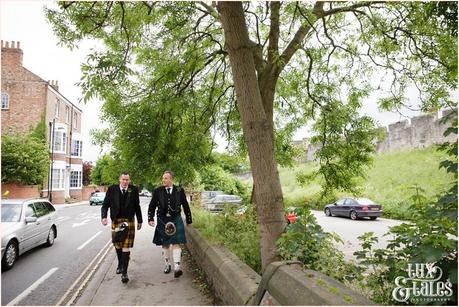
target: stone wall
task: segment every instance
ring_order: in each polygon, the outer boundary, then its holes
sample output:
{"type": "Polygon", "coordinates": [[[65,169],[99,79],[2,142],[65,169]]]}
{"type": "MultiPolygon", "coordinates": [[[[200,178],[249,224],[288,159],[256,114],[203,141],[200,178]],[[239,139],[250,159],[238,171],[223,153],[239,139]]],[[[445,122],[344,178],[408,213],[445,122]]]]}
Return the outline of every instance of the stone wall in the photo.
{"type": "MultiPolygon", "coordinates": [[[[376,149],[377,153],[389,152],[393,151],[425,148],[436,144],[440,144],[447,141],[451,142],[457,140],[457,135],[451,134],[446,137],[442,135],[449,125],[441,122],[444,117],[452,111],[444,110],[439,118],[436,114],[425,114],[391,124],[387,127],[382,127],[386,132],[386,137],[382,140],[376,141],[376,149]]],[[[311,161],[315,159],[315,154],[320,147],[319,145],[311,144],[309,138],[305,138],[301,141],[295,141],[296,146],[303,146],[306,150],[305,157],[300,157],[297,162],[311,161]]]]}

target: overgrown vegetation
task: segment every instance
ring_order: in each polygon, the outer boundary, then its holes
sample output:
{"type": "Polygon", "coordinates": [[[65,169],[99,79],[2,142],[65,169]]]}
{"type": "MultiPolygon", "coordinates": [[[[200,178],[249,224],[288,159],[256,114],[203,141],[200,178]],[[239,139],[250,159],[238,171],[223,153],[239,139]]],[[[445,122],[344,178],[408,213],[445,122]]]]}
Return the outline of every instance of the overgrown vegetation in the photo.
{"type": "Polygon", "coordinates": [[[31,129],[28,134],[10,134],[2,135],[1,150],[2,152],[1,167],[2,182],[9,183],[17,183],[27,185],[41,185],[47,176],[50,159],[46,136],[46,126],[42,115],[42,120],[38,123],[36,127],[31,129]]]}

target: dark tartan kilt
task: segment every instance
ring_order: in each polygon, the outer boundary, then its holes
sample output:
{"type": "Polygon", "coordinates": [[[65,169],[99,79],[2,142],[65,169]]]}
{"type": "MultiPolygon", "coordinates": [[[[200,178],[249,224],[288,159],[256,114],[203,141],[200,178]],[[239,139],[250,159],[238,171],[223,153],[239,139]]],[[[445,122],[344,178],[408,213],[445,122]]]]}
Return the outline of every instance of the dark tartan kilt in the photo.
{"type": "Polygon", "coordinates": [[[135,232],[135,223],[134,219],[120,218],[113,220],[111,225],[112,235],[112,242],[116,249],[124,248],[132,248],[134,244],[135,232]],[[128,232],[127,236],[124,241],[120,242],[113,242],[116,234],[115,229],[115,228],[120,227],[120,226],[123,222],[127,222],[128,224],[128,232]]]}
{"type": "Polygon", "coordinates": [[[187,243],[186,239],[185,234],[184,224],[181,216],[179,215],[173,217],[156,217],[157,222],[153,240],[153,243],[157,245],[181,244],[187,243]],[[174,235],[170,236],[165,233],[165,224],[169,222],[174,222],[176,228],[176,232],[174,235]]]}

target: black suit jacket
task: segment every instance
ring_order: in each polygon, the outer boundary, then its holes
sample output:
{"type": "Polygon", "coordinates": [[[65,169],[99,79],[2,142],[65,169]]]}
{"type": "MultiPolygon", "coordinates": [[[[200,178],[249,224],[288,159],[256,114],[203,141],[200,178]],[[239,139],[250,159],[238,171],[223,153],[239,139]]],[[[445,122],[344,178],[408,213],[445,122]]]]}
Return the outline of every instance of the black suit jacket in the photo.
{"type": "MultiPolygon", "coordinates": [[[[119,201],[121,192],[119,186],[120,185],[113,185],[108,188],[104,201],[102,205],[101,212],[102,219],[107,217],[108,210],[110,207],[110,217],[112,221],[116,218],[120,210],[120,206],[119,201]]],[[[134,218],[134,215],[136,215],[138,223],[142,223],[142,215],[140,205],[139,196],[139,192],[137,186],[129,185],[127,190],[126,203],[130,218],[134,218]]]]}
{"type": "MultiPolygon", "coordinates": [[[[148,221],[154,220],[155,211],[158,209],[157,215],[161,217],[165,217],[167,210],[166,199],[167,195],[166,188],[162,186],[155,189],[151,200],[149,205],[148,214],[148,221]]],[[[183,188],[173,185],[171,199],[175,206],[174,207],[178,209],[178,214],[180,214],[181,210],[180,208],[183,207],[186,219],[187,224],[192,224],[192,217],[190,208],[183,188]]]]}

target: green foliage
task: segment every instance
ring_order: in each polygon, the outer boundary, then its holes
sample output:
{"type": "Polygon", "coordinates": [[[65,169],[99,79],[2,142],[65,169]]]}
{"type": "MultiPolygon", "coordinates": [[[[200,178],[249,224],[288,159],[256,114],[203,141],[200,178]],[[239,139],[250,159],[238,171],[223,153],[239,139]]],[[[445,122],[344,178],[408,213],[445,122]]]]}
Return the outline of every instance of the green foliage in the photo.
{"type": "Polygon", "coordinates": [[[296,260],[302,262],[306,268],[319,271],[337,280],[344,282],[349,282],[359,277],[360,270],[354,265],[345,261],[344,254],[335,247],[335,242],[342,242],[341,238],[335,234],[325,232],[319,224],[309,209],[299,209],[297,221],[293,224],[288,225],[286,230],[277,241],[278,251],[281,257],[285,260],[296,260]]]}
{"type": "Polygon", "coordinates": [[[45,117],[44,112],[41,116],[41,120],[40,121],[35,128],[31,129],[30,133],[30,137],[34,138],[39,141],[46,145],[47,141],[47,137],[46,133],[47,129],[45,121],[45,117]]]}
{"type": "Polygon", "coordinates": [[[225,153],[213,152],[212,154],[212,158],[213,162],[220,166],[223,170],[232,174],[236,174],[241,173],[250,169],[249,164],[246,158],[236,156],[225,153]]]}
{"type": "MultiPolygon", "coordinates": [[[[377,303],[398,304],[392,297],[391,293],[394,287],[393,282],[397,276],[407,276],[406,271],[409,263],[433,263],[442,270],[442,276],[440,280],[444,282],[448,279],[452,284],[454,294],[445,301],[441,301],[440,304],[457,305],[457,287],[458,283],[457,276],[458,265],[457,234],[458,205],[457,160],[457,141],[452,143],[446,142],[439,150],[445,150],[452,155],[452,159],[442,161],[441,167],[446,168],[448,172],[454,174],[455,178],[450,185],[450,189],[438,197],[435,202],[429,202],[422,189],[417,186],[413,187],[414,192],[411,197],[412,204],[409,209],[413,217],[413,223],[405,223],[391,228],[386,235],[391,238],[386,249],[374,249],[373,245],[379,240],[372,234],[368,233],[359,238],[362,242],[362,250],[355,253],[364,269],[372,268],[370,272],[361,285],[372,290],[372,299],[377,303]]],[[[444,134],[454,132],[457,136],[457,112],[454,112],[452,129],[448,129],[444,134]]],[[[435,301],[413,301],[413,297],[410,298],[409,304],[421,304],[440,303],[435,301]]],[[[410,287],[412,280],[405,286],[410,287]]]]}
{"type": "Polygon", "coordinates": [[[355,93],[349,96],[349,103],[345,105],[338,101],[332,101],[323,108],[321,116],[323,120],[316,122],[313,128],[318,133],[311,138],[311,143],[321,146],[316,153],[320,168],[306,176],[299,176],[300,184],[306,184],[312,179],[316,177],[323,179],[322,187],[324,196],[332,194],[334,190],[348,191],[354,193],[358,193],[358,183],[356,179],[360,177],[365,177],[365,169],[372,161],[372,155],[375,151],[375,146],[373,143],[376,133],[372,119],[368,117],[359,117],[358,112],[361,103],[360,99],[365,96],[365,93],[355,93]]]}
{"type": "Polygon", "coordinates": [[[244,184],[227,172],[221,167],[217,165],[211,165],[202,169],[200,173],[201,177],[201,185],[204,190],[217,190],[222,191],[226,194],[233,194],[241,196],[245,200],[247,201],[250,195],[248,186],[244,184]]]}
{"type": "Polygon", "coordinates": [[[118,183],[119,179],[119,176],[122,171],[126,170],[121,162],[115,159],[109,155],[104,155],[97,160],[95,165],[92,169],[90,177],[92,182],[97,185],[110,185],[118,183]]]}
{"type": "Polygon", "coordinates": [[[2,155],[1,163],[2,175],[2,182],[9,183],[18,183],[28,185],[33,185],[42,184],[47,175],[49,164],[50,163],[48,145],[42,139],[35,136],[35,131],[30,135],[3,135],[1,147],[2,155]]]}
{"type": "Polygon", "coordinates": [[[258,225],[253,206],[249,206],[245,214],[241,216],[234,213],[234,209],[227,209],[223,212],[219,214],[213,214],[198,208],[193,208],[193,224],[205,238],[209,240],[215,244],[219,244],[226,247],[240,258],[245,263],[258,273],[261,273],[261,259],[260,255],[258,225]]]}

